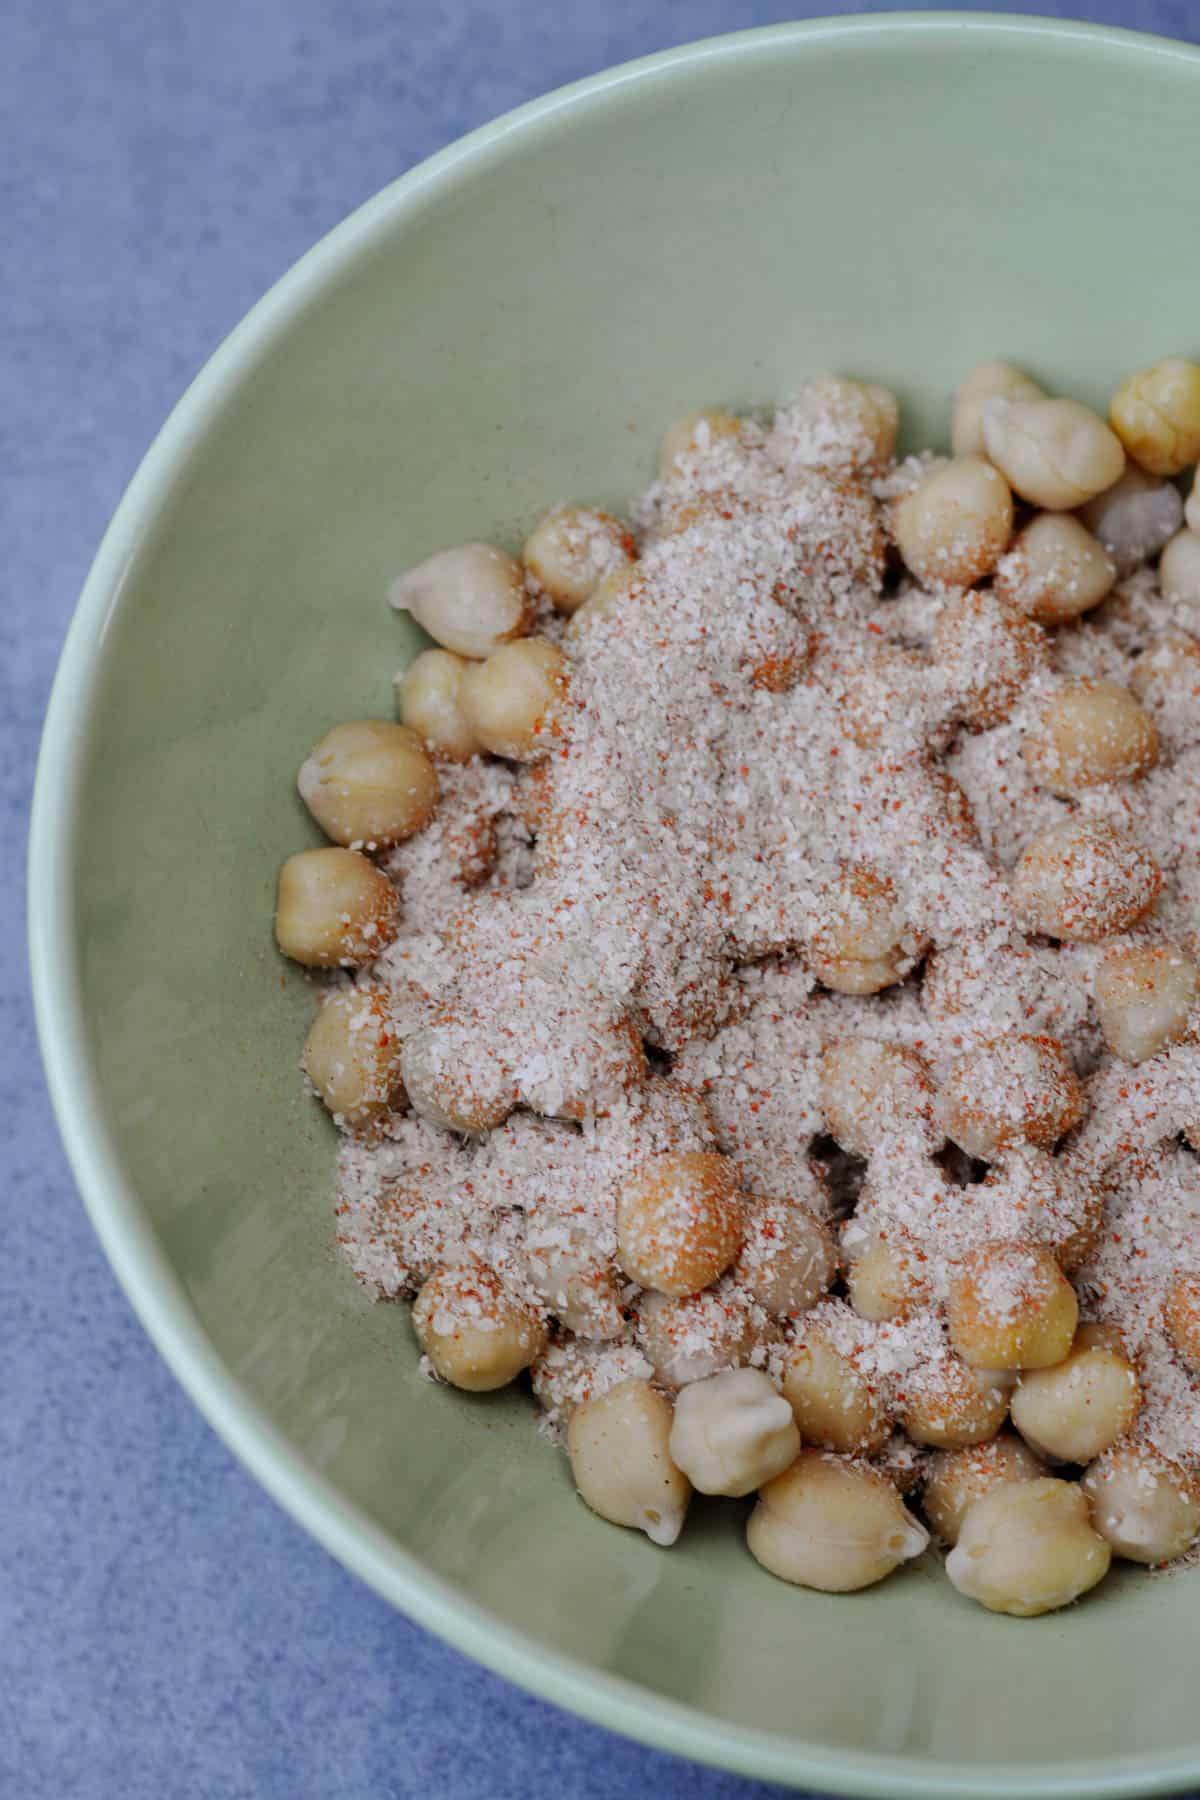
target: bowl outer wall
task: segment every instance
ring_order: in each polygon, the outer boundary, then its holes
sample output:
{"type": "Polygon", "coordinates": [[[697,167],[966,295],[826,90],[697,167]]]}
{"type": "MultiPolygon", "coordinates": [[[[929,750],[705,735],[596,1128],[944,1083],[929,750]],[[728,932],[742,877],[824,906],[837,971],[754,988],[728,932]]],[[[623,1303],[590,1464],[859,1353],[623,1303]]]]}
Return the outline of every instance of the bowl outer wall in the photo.
{"type": "Polygon", "coordinates": [[[946,386],[976,357],[1003,354],[1095,402],[1126,366],[1196,344],[1200,243],[1184,231],[1200,134],[1200,53],[1151,39],[1053,22],[939,14],[846,19],[749,33],[653,57],[554,94],[474,134],[398,181],[322,242],[246,317],[182,399],[130,486],[91,571],[61,662],[39,762],[30,853],[31,955],[49,1082],[75,1172],[106,1251],[152,1337],[207,1416],[270,1491],[346,1563],[421,1622],[530,1689],[651,1744],[780,1781],[873,1795],[1168,1792],[1200,1776],[1182,1668],[1194,1667],[1195,1607],[1181,1582],[1122,1577],[1079,1610],[1028,1627],[970,1610],[928,1569],[849,1600],[796,1594],[752,1570],[735,1533],[704,1509],[672,1557],[586,1519],[515,1396],[483,1404],[420,1383],[402,1314],[366,1305],[334,1257],[327,1223],[331,1138],[296,1086],[295,1053],[312,995],[272,954],[264,932],[279,857],[313,837],[290,787],[299,756],[334,717],[389,710],[389,675],[416,642],[380,604],[388,575],[456,536],[511,536],[550,501],[582,493],[614,504],[644,479],[662,421],[696,404],[766,402],[814,366],[850,367],[896,384],[913,442],[944,436],[946,386]]]}

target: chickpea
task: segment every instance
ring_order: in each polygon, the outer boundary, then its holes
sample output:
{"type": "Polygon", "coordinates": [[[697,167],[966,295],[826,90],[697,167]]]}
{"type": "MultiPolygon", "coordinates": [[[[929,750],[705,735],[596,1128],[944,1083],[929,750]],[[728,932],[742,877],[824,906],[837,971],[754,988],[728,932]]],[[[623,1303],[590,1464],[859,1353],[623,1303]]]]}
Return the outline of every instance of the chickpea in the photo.
{"type": "Polygon", "coordinates": [[[1057,398],[1025,401],[991,400],[985,405],[983,423],[986,454],[1022,498],[1045,510],[1070,510],[1080,506],[1118,481],[1126,463],[1120,441],[1094,412],[1074,400],[1057,398]]]}
{"type": "Polygon", "coordinates": [[[618,1260],[629,1277],[641,1286],[679,1297],[709,1286],[735,1260],[744,1232],[743,1210],[732,1165],[726,1158],[709,1152],[691,1151],[654,1156],[622,1184],[617,1203],[618,1260]]]}
{"type": "Polygon", "coordinates": [[[1052,1367],[1023,1373],[1010,1402],[1013,1422],[1024,1439],[1035,1451],[1053,1461],[1088,1463],[1130,1430],[1141,1404],[1141,1392],[1135,1368],[1123,1350],[1119,1336],[1105,1325],[1080,1325],[1066,1359],[1052,1367]]]}
{"type": "Polygon", "coordinates": [[[813,468],[840,475],[876,469],[890,462],[895,452],[900,414],[894,395],[882,385],[824,375],[806,381],[782,411],[767,446],[786,469],[813,468]]]}
{"type": "Polygon", "coordinates": [[[1169,357],[1150,367],[1129,375],[1117,388],[1110,404],[1110,421],[1129,455],[1151,474],[1167,477],[1178,475],[1185,467],[1200,460],[1200,364],[1181,357],[1169,357]]]}
{"type": "Polygon", "coordinates": [[[346,988],[333,991],[326,997],[308,1033],[303,1056],[303,1068],[336,1122],[352,1129],[372,1124],[403,1096],[400,1045],[381,994],[374,990],[346,988]]]}
{"type": "Polygon", "coordinates": [[[1156,710],[1179,702],[1188,713],[1193,712],[1195,699],[1200,692],[1200,640],[1189,632],[1168,627],[1156,640],[1147,645],[1133,665],[1129,679],[1130,688],[1149,709],[1156,710]]]}
{"type": "Polygon", "coordinates": [[[1048,1036],[1013,1035],[978,1046],[958,1059],[949,1070],[940,1093],[940,1117],[948,1136],[971,1156],[990,1162],[1009,1144],[1022,1141],[1049,1148],[1083,1116],[1083,1093],[1071,1063],[1060,1043],[1048,1036]]]}
{"type": "Polygon", "coordinates": [[[1094,1527],[1120,1558],[1143,1564],[1163,1563],[1187,1552],[1200,1536],[1200,1485],[1197,1478],[1146,1445],[1132,1442],[1115,1445],[1088,1467],[1079,1485],[1091,1504],[1094,1527]]]}
{"type": "Polygon", "coordinates": [[[467,659],[445,650],[431,649],[420,653],[409,666],[396,677],[396,699],[401,721],[419,736],[432,756],[455,762],[467,762],[483,748],[465,716],[462,705],[463,676],[472,665],[467,659]]]}
{"type": "Polygon", "coordinates": [[[812,967],[817,979],[836,991],[852,994],[869,994],[902,980],[915,964],[921,947],[909,933],[891,880],[862,864],[846,865],[827,898],[827,912],[813,940],[812,967]]]}
{"type": "Polygon", "coordinates": [[[567,690],[567,664],[562,652],[545,638],[527,637],[497,649],[487,660],[473,665],[463,679],[461,693],[463,715],[483,747],[494,754],[518,761],[534,761],[550,752],[555,727],[567,690]]]}
{"type": "Polygon", "coordinates": [[[436,773],[417,735],[404,726],[376,720],[360,720],[336,726],[319,741],[299,770],[297,789],[325,836],[346,847],[376,849],[392,847],[422,829],[434,815],[439,793],[436,773]]]}
{"type": "Polygon", "coordinates": [[[1039,718],[1027,735],[1022,749],[1029,774],[1035,783],[1063,796],[1073,796],[1097,784],[1136,779],[1144,774],[1158,762],[1158,732],[1153,720],[1126,688],[1112,681],[1084,679],[1063,684],[1044,704],[1039,718]]]}
{"type": "Polygon", "coordinates": [[[1079,520],[1067,513],[1041,512],[1019,532],[1011,548],[997,566],[993,588],[998,597],[1046,626],[1065,624],[1095,606],[1109,593],[1117,576],[1117,564],[1107,548],[1079,520]]]}
{"type": "Polygon", "coordinates": [[[761,1371],[749,1367],[719,1373],[685,1386],[677,1397],[669,1447],[672,1460],[686,1474],[696,1492],[740,1498],[788,1469],[800,1451],[801,1441],[789,1404],[761,1371]]]}
{"type": "Polygon", "coordinates": [[[368,858],[355,851],[334,847],[303,851],[288,858],[280,871],[275,926],[277,942],[285,955],[309,967],[357,967],[370,961],[394,938],[399,922],[399,899],[390,881],[368,858]]]}
{"type": "Polygon", "coordinates": [[[1034,1243],[996,1242],[969,1253],[951,1279],[947,1314],[951,1341],[961,1357],[974,1367],[988,1370],[1041,1369],[1061,1361],[1070,1351],[1078,1319],[1078,1303],[1073,1289],[1049,1251],[1034,1243]]]}
{"type": "Polygon", "coordinates": [[[974,1368],[954,1356],[918,1369],[906,1378],[900,1402],[900,1425],[914,1443],[944,1450],[960,1449],[994,1440],[1008,1415],[1009,1395],[1003,1377],[998,1378],[990,1371],[974,1368]]]}
{"type": "Polygon", "coordinates": [[[412,1324],[419,1343],[438,1374],[454,1386],[473,1392],[491,1391],[508,1384],[544,1350],[548,1338],[544,1324],[504,1288],[497,1275],[483,1265],[468,1263],[441,1270],[424,1283],[412,1308],[412,1324]]]}
{"type": "Polygon", "coordinates": [[[791,1406],[804,1441],[847,1454],[873,1455],[882,1448],[892,1427],[892,1416],[883,1396],[821,1332],[807,1331],[794,1346],[783,1369],[782,1390],[791,1406]]]}
{"type": "Polygon", "coordinates": [[[477,1135],[500,1124],[516,1106],[517,1096],[513,1074],[497,1059],[473,1053],[456,1040],[456,1034],[431,1025],[414,1032],[404,1043],[401,1062],[404,1085],[414,1110],[431,1123],[445,1129],[477,1135]]]}
{"type": "Polygon", "coordinates": [[[655,1544],[666,1548],[676,1541],[683,1525],[692,1491],[687,1478],[671,1459],[669,1446],[673,1420],[670,1402],[643,1380],[633,1378],[575,1407],[568,1424],[567,1449],[578,1493],[593,1511],[610,1522],[643,1531],[655,1544]]]}
{"type": "Polygon", "coordinates": [[[635,561],[637,548],[631,532],[621,521],[600,510],[567,505],[555,508],[537,526],[524,545],[523,558],[528,573],[561,613],[573,614],[607,576],[635,561]]]}
{"type": "Polygon", "coordinates": [[[1185,521],[1188,529],[1200,536],[1200,467],[1193,476],[1192,487],[1185,506],[1185,521]]]}
{"type": "Polygon", "coordinates": [[[1140,1063],[1185,1035],[1200,992],[1200,973],[1195,962],[1173,944],[1147,944],[1110,948],[1097,968],[1093,981],[1093,995],[1099,1020],[1109,1047],[1126,1061],[1140,1063]]]}
{"type": "Polygon", "coordinates": [[[850,1260],[847,1279],[850,1304],[859,1316],[874,1323],[903,1317],[928,1298],[929,1282],[912,1249],[902,1245],[893,1238],[870,1237],[850,1260]]]}
{"type": "Polygon", "coordinates": [[[1012,897],[1025,929],[1067,941],[1095,942],[1129,928],[1153,908],[1162,890],[1163,876],[1155,860],[1126,834],[1098,820],[1075,816],[1039,834],[1027,845],[1012,875],[1012,897]]]}
{"type": "Polygon", "coordinates": [[[959,384],[953,403],[951,442],[955,457],[985,456],[984,411],[988,402],[996,399],[1031,402],[1045,399],[1044,392],[1034,381],[1012,365],[1001,361],[984,361],[972,368],[959,384]]]}
{"type": "Polygon", "coordinates": [[[754,1324],[745,1302],[724,1285],[677,1297],[651,1291],[642,1295],[637,1305],[636,1332],[638,1344],[661,1384],[675,1389],[747,1362],[758,1340],[754,1324]]]}
{"type": "Polygon", "coordinates": [[[746,1203],[745,1238],[733,1272],[735,1281],[774,1317],[791,1318],[811,1308],[831,1286],[837,1271],[837,1255],[828,1227],[807,1207],[797,1201],[773,1198],[753,1198],[746,1203]]]}
{"type": "Polygon", "coordinates": [[[1011,1432],[1003,1432],[990,1442],[955,1450],[938,1450],[931,1458],[922,1496],[923,1512],[940,1540],[951,1547],[957,1542],[963,1519],[972,1503],[1006,1483],[1035,1479],[1045,1473],[1043,1464],[1021,1439],[1011,1432]]]}
{"type": "Polygon", "coordinates": [[[980,729],[992,728],[1008,718],[1034,675],[1048,663],[1049,643],[1040,625],[993,591],[970,591],[951,600],[940,614],[931,639],[931,652],[955,695],[955,711],[968,725],[980,729]]]}
{"type": "Polygon", "coordinates": [[[1183,1272],[1175,1277],[1168,1292],[1164,1308],[1164,1321],[1168,1337],[1179,1356],[1192,1373],[1200,1375],[1200,1272],[1183,1272]]]}
{"type": "Polygon", "coordinates": [[[842,1462],[820,1451],[803,1450],[791,1467],[763,1486],[747,1528],[747,1543],[752,1554],[769,1572],[795,1584],[829,1592],[852,1592],[881,1581],[904,1562],[921,1555],[929,1544],[928,1533],[908,1511],[892,1485],[878,1473],[860,1464],[842,1462]]]}
{"type": "Polygon", "coordinates": [[[1102,1580],[1112,1562],[1108,1544],[1091,1528],[1086,1498],[1077,1485],[1045,1476],[999,1486],[973,1503],[963,1518],[956,1544],[947,1558],[946,1571],[957,1590],[992,1611],[1030,1618],[1069,1604],[1102,1580]]]}
{"type": "Polygon", "coordinates": [[[933,1124],[934,1091],[927,1066],[918,1054],[900,1046],[867,1038],[850,1037],[831,1040],[821,1052],[819,1098],[827,1129],[845,1151],[855,1156],[868,1156],[890,1137],[915,1132],[932,1149],[938,1148],[941,1140],[933,1124]]]}
{"type": "Polygon", "coordinates": [[[1172,538],[1163,551],[1159,566],[1160,583],[1164,596],[1173,600],[1200,603],[1200,536],[1194,530],[1184,529],[1172,538]]]}
{"type": "Polygon", "coordinates": [[[734,416],[718,409],[707,409],[681,418],[668,428],[661,442],[658,458],[658,477],[664,481],[680,473],[684,465],[693,460],[699,461],[718,448],[737,445],[742,441],[744,429],[742,422],[734,416]]]}
{"type": "Polygon", "coordinates": [[[524,1103],[553,1117],[582,1122],[593,1116],[602,1116],[614,1101],[645,1081],[647,1065],[644,1046],[637,1025],[627,1017],[596,1028],[583,1045],[567,1077],[565,1089],[550,1107],[535,1100],[537,1084],[531,1083],[521,1096],[524,1103]]]}
{"type": "Polygon", "coordinates": [[[1012,493],[1002,475],[981,457],[963,457],[948,462],[925,477],[912,491],[893,503],[892,529],[905,564],[920,581],[966,587],[991,572],[1009,544],[1013,521],[1012,493]]]}
{"type": "Polygon", "coordinates": [[[598,1249],[587,1219],[557,1207],[550,1198],[541,1198],[528,1208],[525,1215],[524,1249],[530,1287],[566,1329],[581,1337],[605,1340],[622,1336],[626,1332],[620,1289],[612,1268],[598,1249]]]}
{"type": "Polygon", "coordinates": [[[388,599],[395,610],[408,611],[439,645],[464,657],[483,660],[501,645],[523,635],[532,626],[533,614],[520,565],[503,551],[484,543],[471,543],[435,554],[392,583],[388,599]]]}
{"type": "Polygon", "coordinates": [[[566,643],[577,645],[592,627],[612,618],[634,595],[643,591],[642,577],[636,563],[615,570],[602,580],[590,596],[571,616],[564,635],[566,643]]]}
{"type": "Polygon", "coordinates": [[[1182,524],[1183,508],[1179,492],[1170,482],[1156,479],[1131,462],[1119,480],[1080,509],[1080,520],[1110,553],[1119,573],[1125,574],[1158,555],[1182,524]]]}

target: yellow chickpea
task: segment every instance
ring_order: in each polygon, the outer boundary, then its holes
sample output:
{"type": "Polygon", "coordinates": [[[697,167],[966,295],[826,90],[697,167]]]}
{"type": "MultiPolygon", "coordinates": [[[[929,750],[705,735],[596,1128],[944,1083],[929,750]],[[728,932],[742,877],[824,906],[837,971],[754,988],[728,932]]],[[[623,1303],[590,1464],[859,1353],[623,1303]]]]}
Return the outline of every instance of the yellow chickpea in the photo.
{"type": "Polygon", "coordinates": [[[972,1366],[989,1370],[1040,1369],[1061,1361],[1070,1350],[1078,1320],[1078,1302],[1073,1289],[1050,1252],[1035,1243],[990,1243],[967,1256],[951,1280],[948,1304],[950,1339],[961,1357],[972,1366]]]}
{"type": "Polygon", "coordinates": [[[1179,1357],[1194,1374],[1200,1375],[1200,1271],[1177,1274],[1169,1289],[1164,1308],[1164,1320],[1168,1336],[1179,1357]]]}
{"type": "Polygon", "coordinates": [[[947,1135],[971,1156],[991,1161],[1009,1144],[1022,1141],[1049,1148],[1083,1116],[1083,1093],[1072,1065],[1061,1045],[1051,1037],[1025,1034],[1001,1038],[968,1051],[952,1065],[941,1087],[939,1114],[947,1135]]]}
{"type": "Polygon", "coordinates": [[[1100,603],[1113,587],[1117,573],[1116,562],[1107,548],[1076,517],[1066,513],[1042,512],[1019,532],[1009,552],[1002,558],[995,571],[994,590],[998,597],[1046,626],[1056,626],[1068,622],[1100,603]]]}
{"type": "Polygon", "coordinates": [[[915,1371],[906,1379],[900,1401],[899,1423],[914,1443],[945,1450],[961,1449],[991,1441],[997,1436],[1007,1417],[1009,1406],[1008,1388],[989,1371],[974,1368],[955,1356],[915,1371]]]}
{"type": "Polygon", "coordinates": [[[1105,1325],[1080,1325],[1067,1357],[1052,1367],[1023,1373],[1011,1398],[1012,1421],[1032,1449],[1053,1461],[1089,1463],[1131,1429],[1141,1403],[1140,1385],[1133,1365],[1125,1354],[1119,1336],[1105,1325]]]}
{"type": "Polygon", "coordinates": [[[1200,536],[1194,530],[1185,529],[1172,538],[1163,551],[1159,566],[1159,576],[1163,595],[1172,600],[1200,603],[1200,536]]]}
{"type": "Polygon", "coordinates": [[[851,1592],[874,1584],[928,1548],[929,1535],[904,1506],[894,1487],[883,1476],[859,1463],[847,1463],[820,1451],[804,1450],[787,1470],[763,1486],[747,1528],[747,1545],[756,1559],[770,1572],[789,1582],[827,1592],[851,1592]]]}
{"type": "Polygon", "coordinates": [[[415,1031],[404,1043],[400,1062],[404,1085],[414,1110],[433,1124],[445,1129],[477,1135],[496,1126],[512,1111],[518,1097],[512,1073],[496,1059],[466,1051],[453,1033],[432,1025],[415,1031]]]}
{"type": "Polygon", "coordinates": [[[782,1390],[791,1406],[804,1441],[846,1454],[873,1455],[881,1449],[892,1428],[892,1413],[882,1393],[818,1330],[803,1331],[788,1357],[782,1374],[782,1390]]]}
{"type": "Polygon", "coordinates": [[[985,405],[983,423],[986,454],[1020,497],[1045,510],[1072,510],[1114,484],[1124,471],[1125,460],[1121,442],[1095,413],[1074,400],[1057,398],[1026,401],[992,400],[985,405]]]}
{"type": "Polygon", "coordinates": [[[407,612],[444,648],[469,659],[484,659],[501,645],[526,633],[533,622],[533,610],[525,588],[522,566],[504,552],[488,544],[471,543],[435,554],[393,583],[388,596],[393,609],[407,612]]]}
{"type": "Polygon", "coordinates": [[[484,748],[496,755],[523,762],[537,760],[550,752],[567,691],[567,662],[562,652],[545,638],[529,637],[502,646],[484,661],[471,665],[463,679],[460,696],[463,716],[484,748]]]}
{"type": "Polygon", "coordinates": [[[1042,389],[1029,377],[1012,365],[1002,361],[984,361],[972,368],[960,383],[954,398],[951,437],[955,457],[986,455],[984,432],[984,412],[988,402],[998,399],[1012,401],[1039,401],[1046,397],[1042,389]]]}
{"type": "Polygon", "coordinates": [[[1200,364],[1175,355],[1128,376],[1114,392],[1110,406],[1110,421],[1129,455],[1152,474],[1169,478],[1200,459],[1200,364]]]}
{"type": "Polygon", "coordinates": [[[1079,518],[1111,556],[1118,573],[1127,573],[1159,554],[1183,523],[1183,506],[1178,490],[1169,482],[1153,477],[1131,462],[1119,480],[1081,509],[1079,518]]]}
{"type": "Polygon", "coordinates": [[[718,1373],[684,1387],[677,1398],[669,1445],[671,1457],[699,1493],[741,1498],[785,1471],[794,1461],[802,1445],[789,1404],[760,1370],[744,1368],[718,1373]]]}
{"type": "Polygon", "coordinates": [[[528,573],[561,613],[574,614],[606,577],[630,565],[636,559],[636,544],[630,531],[621,521],[600,510],[569,505],[557,507],[542,520],[524,544],[523,559],[528,573]]]}
{"type": "Polygon", "coordinates": [[[1028,1481],[1002,1484],[973,1503],[966,1513],[945,1569],[957,1590],[992,1611],[1020,1617],[1036,1616],[1069,1604],[1102,1580],[1112,1562],[1109,1546],[1091,1526],[1086,1498],[1078,1485],[1043,1476],[1028,1481]]]}
{"type": "Polygon", "coordinates": [[[681,417],[668,428],[661,442],[658,459],[659,478],[664,481],[679,473],[688,462],[701,460],[724,446],[733,447],[741,443],[744,428],[742,422],[736,417],[719,409],[708,409],[681,417]]]}
{"type": "Polygon", "coordinates": [[[374,990],[347,987],[327,995],[307,1036],[302,1066],[336,1122],[352,1129],[371,1125],[403,1097],[400,1045],[381,994],[374,990]]]}
{"type": "Polygon", "coordinates": [[[1028,844],[1012,874],[1012,895],[1019,916],[1026,929],[1066,941],[1094,942],[1129,928],[1153,908],[1162,890],[1163,876],[1155,860],[1128,835],[1102,822],[1076,816],[1039,834],[1028,844]]]}
{"type": "Polygon", "coordinates": [[[904,1047],[864,1037],[848,1037],[830,1040],[820,1057],[820,1102],[827,1129],[843,1149],[853,1155],[868,1156],[891,1136],[916,1132],[933,1148],[939,1147],[933,1123],[934,1089],[926,1064],[918,1054],[904,1047]]]}
{"type": "Polygon", "coordinates": [[[925,1303],[929,1296],[929,1281],[922,1261],[911,1246],[902,1244],[895,1234],[887,1239],[871,1237],[855,1251],[849,1263],[847,1281],[850,1304],[860,1317],[876,1322],[905,1317],[915,1306],[925,1303]]]}
{"type": "Polygon", "coordinates": [[[1072,796],[1098,784],[1135,779],[1145,774],[1159,760],[1158,732],[1153,720],[1128,689],[1112,681],[1086,678],[1064,684],[1048,699],[1025,739],[1023,751],[1028,772],[1035,783],[1059,795],[1072,796]]]}
{"type": "Polygon", "coordinates": [[[937,1537],[948,1546],[956,1544],[967,1509],[977,1500],[1006,1483],[1036,1479],[1045,1473],[1044,1465],[1020,1438],[1010,1432],[1004,1432],[989,1442],[961,1449],[936,1451],[930,1459],[922,1493],[922,1508],[937,1537]]]}
{"type": "Polygon", "coordinates": [[[567,1447],[577,1491],[586,1504],[601,1517],[616,1524],[643,1531],[654,1544],[667,1548],[677,1540],[691,1499],[691,1484],[670,1457],[670,1442],[673,1414],[670,1402],[642,1379],[631,1379],[575,1407],[568,1424],[567,1447]]]}
{"type": "Polygon", "coordinates": [[[980,457],[962,457],[938,467],[892,506],[892,529],[905,565],[922,582],[966,587],[990,573],[1008,546],[1014,517],[1010,488],[998,470],[980,457]]]}
{"type": "Polygon", "coordinates": [[[825,915],[812,943],[812,969],[818,980],[838,992],[867,995],[902,980],[915,964],[922,947],[909,932],[891,879],[862,864],[846,865],[827,898],[825,915]]]}
{"type": "Polygon", "coordinates": [[[792,1318],[812,1307],[831,1286],[837,1271],[837,1255],[829,1229],[809,1208],[797,1201],[756,1197],[747,1202],[745,1217],[745,1238],[733,1271],[735,1282],[776,1318],[792,1318]]]}
{"type": "Polygon", "coordinates": [[[934,629],[930,650],[953,693],[956,713],[969,725],[983,730],[999,724],[1009,717],[1035,673],[1048,664],[1049,644],[1041,625],[993,591],[970,591],[951,600],[943,610],[934,629]]]}
{"type": "Polygon", "coordinates": [[[398,712],[402,723],[417,734],[433,757],[458,762],[468,761],[483,748],[461,708],[463,677],[471,665],[467,659],[445,650],[432,649],[422,652],[395,680],[398,712]]]}
{"type": "Polygon", "coordinates": [[[423,828],[433,816],[439,796],[437,774],[417,735],[405,726],[377,720],[359,720],[334,727],[315,747],[299,770],[297,789],[315,820],[329,838],[346,847],[373,850],[394,846],[423,828]]]}
{"type": "Polygon", "coordinates": [[[1093,978],[1093,995],[1100,1024],[1110,1048],[1127,1061],[1140,1063],[1185,1035],[1200,994],[1200,973],[1195,962],[1174,944],[1150,944],[1117,947],[1107,951],[1093,978]]]}
{"type": "Polygon", "coordinates": [[[412,1323],[419,1343],[438,1374],[452,1385],[471,1392],[491,1391],[508,1384],[542,1352],[548,1340],[545,1325],[504,1288],[495,1272],[474,1263],[449,1267],[435,1274],[422,1287],[412,1309],[412,1323]]]}
{"type": "Polygon", "coordinates": [[[389,879],[368,858],[355,851],[331,847],[300,852],[287,859],[280,871],[275,926],[277,942],[284,954],[309,967],[358,967],[370,961],[394,938],[399,922],[399,899],[389,879]]]}
{"type": "Polygon", "coordinates": [[[668,1295],[683,1296],[709,1286],[735,1260],[745,1231],[743,1209],[732,1164],[722,1156],[707,1152],[690,1151],[655,1156],[622,1184],[617,1203],[618,1258],[624,1271],[640,1285],[668,1295]]]}
{"type": "Polygon", "coordinates": [[[1088,1467],[1079,1486],[1091,1504],[1094,1527],[1117,1555],[1126,1560],[1149,1565],[1165,1562],[1186,1553],[1200,1537],[1200,1479],[1146,1445],[1134,1441],[1116,1444],[1088,1467]]]}

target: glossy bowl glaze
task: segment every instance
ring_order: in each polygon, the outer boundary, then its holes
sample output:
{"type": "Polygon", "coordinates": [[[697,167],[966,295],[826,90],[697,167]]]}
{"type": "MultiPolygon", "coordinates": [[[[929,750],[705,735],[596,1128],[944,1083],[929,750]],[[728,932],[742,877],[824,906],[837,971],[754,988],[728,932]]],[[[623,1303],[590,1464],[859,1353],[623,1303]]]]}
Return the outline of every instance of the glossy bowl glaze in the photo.
{"type": "Polygon", "coordinates": [[[839,367],[895,386],[913,444],[945,438],[948,389],[974,359],[1000,354],[1097,403],[1126,368],[1198,342],[1200,53],[1160,41],[1030,19],[918,14],[785,27],[695,46],[598,77],[496,123],[403,178],[316,247],[245,320],[186,395],[147,457],[105,539],[68,639],[45,733],[32,840],[33,965],[49,1078],[76,1173],[107,1251],[150,1333],[207,1416],[270,1490],[336,1554],[402,1608],[509,1677],[613,1727],[672,1750],[803,1786],[882,1795],[1119,1794],[1175,1789],[1200,1779],[1200,1714],[1195,1703],[1200,1584],[1120,1573],[1083,1606],[1030,1624],[989,1616],[957,1598],[935,1566],[917,1566],[875,1590],[842,1599],[788,1589],[755,1568],[731,1519],[703,1506],[672,1553],[592,1519],[575,1499],[563,1461],[535,1435],[527,1399],[439,1393],[421,1380],[404,1310],[369,1305],[334,1252],[330,1202],[334,1134],[296,1078],[312,988],[274,953],[269,926],[276,866],[314,833],[294,793],[293,772],[313,740],[339,717],[390,712],[390,678],[416,641],[383,603],[388,578],[441,545],[474,536],[515,543],[546,504],[570,496],[616,503],[645,483],[663,422],[699,404],[768,402],[807,372],[839,367]]]}

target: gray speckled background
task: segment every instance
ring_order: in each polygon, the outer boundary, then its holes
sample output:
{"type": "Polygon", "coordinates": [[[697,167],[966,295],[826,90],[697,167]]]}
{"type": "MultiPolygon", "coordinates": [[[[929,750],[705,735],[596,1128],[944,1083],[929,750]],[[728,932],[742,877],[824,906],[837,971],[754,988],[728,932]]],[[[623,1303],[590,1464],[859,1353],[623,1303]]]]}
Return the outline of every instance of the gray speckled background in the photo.
{"type": "MultiPolygon", "coordinates": [[[[0,1269],[0,1797],[13,1800],[379,1800],[418,1795],[424,1800],[607,1800],[645,1790],[664,1800],[761,1800],[773,1790],[646,1752],[556,1712],[475,1668],[407,1622],[344,1572],[261,1493],[200,1419],[142,1334],[91,1238],[44,1096],[28,1001],[19,862],[40,723],[60,643],[93,549],[141,453],[184,385],[253,300],[330,225],[409,165],[510,106],[605,65],[703,35],[796,16],[788,0],[444,0],[440,6],[341,0],[5,0],[0,16],[4,279],[0,286],[0,540],[5,600],[0,615],[0,814],[5,840],[0,998],[0,1111],[8,1227],[0,1269]]],[[[1043,10],[1200,39],[1200,0],[1132,0],[1043,10]]]]}

